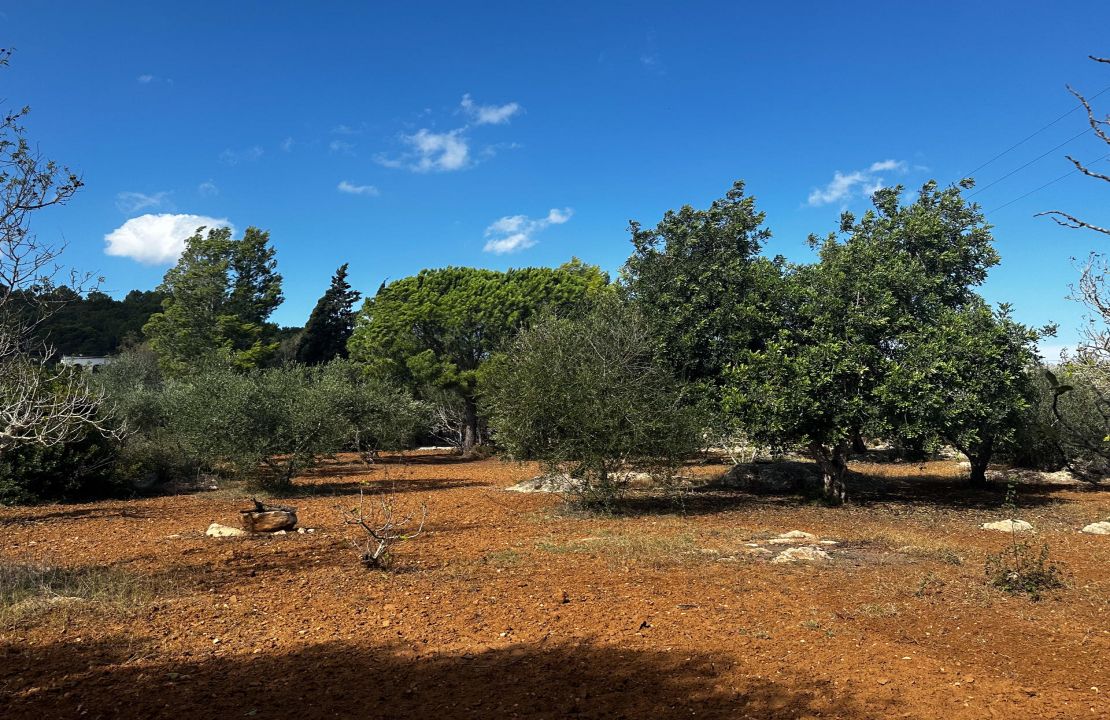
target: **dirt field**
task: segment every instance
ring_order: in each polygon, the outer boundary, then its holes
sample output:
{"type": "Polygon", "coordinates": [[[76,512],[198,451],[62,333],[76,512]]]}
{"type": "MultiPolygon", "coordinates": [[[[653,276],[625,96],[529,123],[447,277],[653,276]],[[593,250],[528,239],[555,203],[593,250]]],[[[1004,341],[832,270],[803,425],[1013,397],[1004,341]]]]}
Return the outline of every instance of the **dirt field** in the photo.
{"type": "MultiPolygon", "coordinates": [[[[203,536],[210,521],[235,525],[243,496],[229,490],[127,501],[0,510],[0,553],[6,562],[50,562],[81,571],[101,566],[128,591],[106,601],[54,599],[47,607],[10,607],[0,630],[0,718],[761,718],[1107,718],[1110,709],[1110,537],[1080,534],[1080,526],[1110,517],[1110,490],[1019,486],[1016,510],[1001,508],[1001,495],[967,490],[954,464],[855,466],[873,477],[855,504],[836,510],[791,497],[754,496],[732,491],[694,492],[682,514],[669,504],[635,498],[613,518],[569,514],[556,496],[504,492],[503,487],[538,473],[536,467],[426,455],[406,464],[332,465],[286,501],[313,533],[218,539],[203,536]],[[372,494],[393,486],[401,506],[429,505],[428,533],[398,548],[391,572],[368,571],[359,565],[335,506],[355,503],[360,486],[372,494]],[[1013,541],[1009,534],[979,530],[979,524],[1012,516],[1030,521],[1065,570],[1067,587],[1034,600],[1005,594],[985,583],[984,560],[1013,541]],[[823,562],[771,563],[790,544],[770,542],[791,529],[815,533],[832,559],[823,562]]],[[[723,471],[719,465],[692,469],[705,477],[723,471]]]]}

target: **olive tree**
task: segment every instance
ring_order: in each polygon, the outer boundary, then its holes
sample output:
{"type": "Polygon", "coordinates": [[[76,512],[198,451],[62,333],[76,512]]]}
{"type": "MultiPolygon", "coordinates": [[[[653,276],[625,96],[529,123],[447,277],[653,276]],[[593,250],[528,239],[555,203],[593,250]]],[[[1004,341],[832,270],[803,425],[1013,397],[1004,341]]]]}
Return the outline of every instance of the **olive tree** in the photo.
{"type": "Polygon", "coordinates": [[[682,387],[656,355],[654,337],[642,316],[615,298],[609,298],[587,313],[575,316],[549,313],[521,332],[492,365],[486,378],[488,389],[483,398],[497,442],[515,458],[540,460],[551,470],[577,480],[572,490],[582,501],[609,506],[622,489],[624,472],[635,470],[649,471],[665,480],[672,478],[676,464],[699,447],[699,422],[683,397],[682,387]]]}

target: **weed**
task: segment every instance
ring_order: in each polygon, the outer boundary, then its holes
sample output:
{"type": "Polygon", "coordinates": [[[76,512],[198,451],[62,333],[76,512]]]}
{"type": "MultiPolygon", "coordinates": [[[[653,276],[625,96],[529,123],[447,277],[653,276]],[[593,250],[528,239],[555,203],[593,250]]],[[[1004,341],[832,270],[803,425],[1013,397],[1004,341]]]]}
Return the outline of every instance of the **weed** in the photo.
{"type": "Polygon", "coordinates": [[[481,563],[487,565],[500,568],[509,567],[514,567],[520,564],[523,558],[521,554],[511,548],[505,550],[492,552],[484,554],[480,559],[481,563]]]}
{"type": "Polygon", "coordinates": [[[1040,600],[1042,591],[1064,587],[1061,568],[1049,560],[1049,547],[1045,542],[1038,553],[1027,541],[1018,542],[1016,538],[1013,544],[997,554],[988,556],[985,565],[985,574],[992,585],[1010,594],[1027,594],[1034,600],[1040,600]]]}

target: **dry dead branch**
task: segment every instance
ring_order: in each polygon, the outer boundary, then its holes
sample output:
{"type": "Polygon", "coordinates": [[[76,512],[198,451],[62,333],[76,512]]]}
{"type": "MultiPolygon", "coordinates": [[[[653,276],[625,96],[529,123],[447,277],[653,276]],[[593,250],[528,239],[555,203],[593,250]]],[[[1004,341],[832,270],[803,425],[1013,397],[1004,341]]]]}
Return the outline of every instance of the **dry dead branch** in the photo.
{"type": "Polygon", "coordinates": [[[387,566],[392,547],[401,542],[415,538],[423,533],[428,511],[426,503],[421,503],[419,523],[412,529],[417,516],[415,510],[399,519],[395,510],[396,498],[393,492],[378,499],[367,509],[364,494],[361,490],[358,507],[342,511],[344,525],[358,527],[364,534],[357,540],[348,540],[359,554],[361,563],[368,568],[381,568],[387,566]]]}

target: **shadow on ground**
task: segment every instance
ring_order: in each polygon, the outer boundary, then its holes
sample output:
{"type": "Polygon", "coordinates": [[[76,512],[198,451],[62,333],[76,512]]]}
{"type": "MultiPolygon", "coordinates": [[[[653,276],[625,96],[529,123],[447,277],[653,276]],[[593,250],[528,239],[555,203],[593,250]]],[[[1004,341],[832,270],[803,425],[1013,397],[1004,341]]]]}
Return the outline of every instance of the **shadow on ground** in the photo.
{"type": "Polygon", "coordinates": [[[815,716],[846,719],[889,717],[894,705],[862,707],[836,692],[830,683],[809,678],[757,679],[736,669],[734,658],[684,652],[643,651],[586,645],[560,646],[517,645],[470,654],[411,657],[395,650],[359,644],[326,643],[283,654],[262,654],[163,662],[143,658],[149,651],[121,639],[118,643],[92,644],[61,643],[42,647],[0,646],[0,704],[7,707],[5,718],[63,718],[295,717],[301,720],[320,718],[434,718],[441,720],[484,718],[757,718],[769,720],[815,716]]]}

